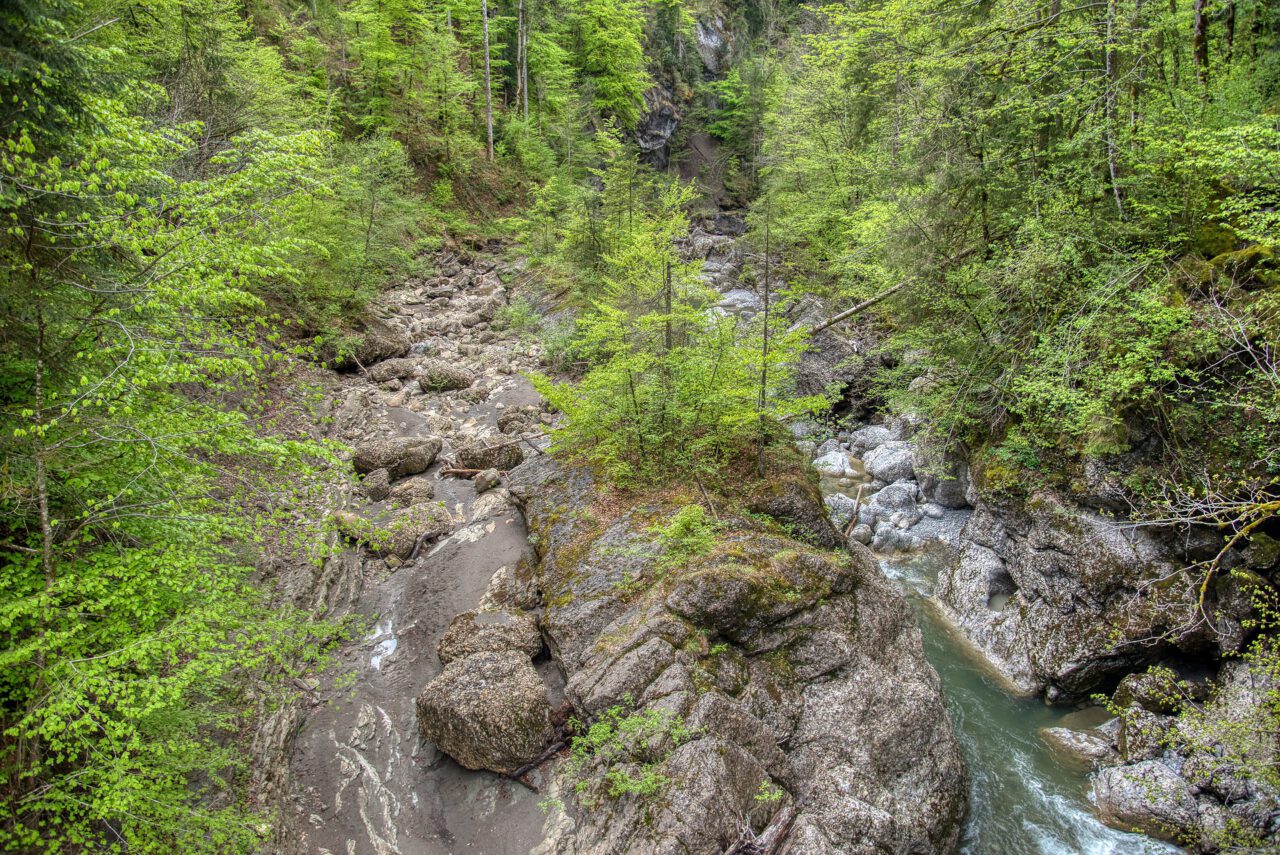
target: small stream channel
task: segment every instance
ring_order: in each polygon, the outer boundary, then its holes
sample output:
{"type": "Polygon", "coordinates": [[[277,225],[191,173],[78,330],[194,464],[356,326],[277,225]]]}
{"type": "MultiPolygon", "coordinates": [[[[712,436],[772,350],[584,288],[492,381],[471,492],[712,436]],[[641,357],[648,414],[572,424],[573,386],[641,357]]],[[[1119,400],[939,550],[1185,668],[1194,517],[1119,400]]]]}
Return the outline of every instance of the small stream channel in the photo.
{"type": "MultiPolygon", "coordinates": [[[[1090,786],[1087,772],[1056,755],[1042,739],[1039,731],[1047,727],[1089,728],[1107,720],[1105,711],[1097,707],[1077,709],[1047,706],[1042,700],[1011,694],[981,657],[941,614],[932,598],[935,580],[952,553],[937,536],[955,536],[968,512],[951,511],[942,521],[925,521],[926,547],[918,551],[877,556],[886,575],[897,583],[912,606],[921,629],[927,657],[938,672],[969,775],[970,808],[959,851],[963,855],[1134,855],[1138,853],[1174,853],[1181,851],[1144,836],[1117,831],[1098,821],[1088,798],[1090,786]]],[[[862,462],[850,456],[851,469],[861,477],[820,479],[824,495],[839,492],[854,497],[870,478],[862,474],[862,462]]],[[[872,494],[864,489],[863,502],[872,494]]]]}

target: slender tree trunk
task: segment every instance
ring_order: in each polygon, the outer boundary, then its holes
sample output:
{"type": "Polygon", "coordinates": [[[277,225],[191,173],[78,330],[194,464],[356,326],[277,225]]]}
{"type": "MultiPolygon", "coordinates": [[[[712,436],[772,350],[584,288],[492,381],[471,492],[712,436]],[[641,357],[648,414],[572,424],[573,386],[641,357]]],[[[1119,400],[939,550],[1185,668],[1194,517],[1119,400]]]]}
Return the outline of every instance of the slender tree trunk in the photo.
{"type": "Polygon", "coordinates": [[[1226,35],[1225,59],[1228,63],[1232,60],[1236,27],[1236,5],[1234,0],[1229,0],[1226,5],[1226,13],[1225,17],[1226,35]]]}
{"type": "Polygon", "coordinates": [[[765,474],[766,423],[765,418],[768,396],[768,388],[770,340],[771,278],[771,197],[765,196],[765,249],[764,268],[763,319],[760,386],[758,400],[759,440],[757,463],[757,476],[763,478],[765,474]]]}
{"type": "Polygon", "coordinates": [[[1106,143],[1109,173],[1114,197],[1121,221],[1125,221],[1125,212],[1119,185],[1118,152],[1115,139],[1116,109],[1116,62],[1114,33],[1116,9],[1116,0],[1109,0],[1106,23],[1105,54],[1106,88],[1106,143]]]}
{"type": "Polygon", "coordinates": [[[1193,55],[1202,83],[1207,85],[1209,81],[1208,26],[1208,20],[1206,14],[1206,0],[1195,0],[1194,5],[1193,55]]]}
{"type": "Polygon", "coordinates": [[[34,378],[34,450],[35,483],[42,540],[41,559],[47,590],[51,589],[56,579],[53,557],[53,532],[49,501],[49,491],[46,452],[43,432],[44,426],[44,376],[46,345],[46,327],[42,309],[37,308],[37,336],[34,378]]]}
{"type": "Polygon", "coordinates": [[[494,143],[491,74],[490,46],[488,21],[487,0],[482,0],[483,41],[484,59],[484,71],[486,115],[487,149],[488,160],[492,162],[494,158],[494,143]]]}
{"type": "Polygon", "coordinates": [[[524,91],[523,68],[524,38],[524,0],[519,0],[517,11],[517,24],[516,65],[515,69],[516,77],[516,84],[515,99],[517,106],[521,103],[524,91]]]}
{"type": "Polygon", "coordinates": [[[671,316],[673,299],[672,288],[672,274],[670,260],[664,261],[663,282],[664,308],[665,314],[665,348],[668,355],[673,348],[673,329],[671,316]]]}

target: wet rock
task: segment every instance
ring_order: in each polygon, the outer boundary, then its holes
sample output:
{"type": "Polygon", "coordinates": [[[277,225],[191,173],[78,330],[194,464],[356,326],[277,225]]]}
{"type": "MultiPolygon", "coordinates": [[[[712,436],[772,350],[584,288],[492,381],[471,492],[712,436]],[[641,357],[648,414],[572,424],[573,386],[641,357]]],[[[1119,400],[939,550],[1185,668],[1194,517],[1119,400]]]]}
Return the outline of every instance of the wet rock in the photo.
{"type": "Polygon", "coordinates": [[[417,378],[424,391],[437,392],[467,389],[473,383],[475,378],[470,372],[442,360],[434,359],[424,360],[419,368],[417,378]]]}
{"type": "Polygon", "coordinates": [[[441,441],[433,437],[403,437],[367,440],[355,447],[352,463],[357,472],[367,474],[379,469],[385,469],[392,480],[426,471],[434,461],[442,446],[441,441]]]}
{"type": "Polygon", "coordinates": [[[1090,769],[1098,765],[1116,761],[1118,756],[1109,739],[1095,730],[1081,731],[1063,727],[1042,728],[1040,735],[1049,747],[1073,765],[1083,769],[1090,769]]]}
{"type": "Polygon", "coordinates": [[[498,470],[494,468],[488,468],[480,472],[474,477],[473,482],[477,494],[482,494],[501,485],[501,479],[498,470]]]}
{"type": "Polygon", "coordinates": [[[504,610],[467,611],[455,617],[439,642],[438,655],[443,664],[480,653],[517,652],[529,658],[536,656],[543,646],[535,621],[530,615],[504,610]]]}
{"type": "Polygon", "coordinates": [[[525,456],[519,442],[507,440],[490,444],[482,440],[472,440],[458,449],[457,458],[459,466],[469,469],[507,471],[513,469],[521,463],[525,456]]]}
{"type": "Polygon", "coordinates": [[[1100,819],[1110,826],[1127,831],[1137,831],[1165,840],[1177,840],[1182,831],[1194,826],[1198,813],[1197,803],[1186,781],[1166,765],[1155,761],[1145,761],[1133,765],[1107,768],[1100,771],[1094,779],[1093,792],[1100,819]]]}
{"type": "Polygon", "coordinates": [[[524,652],[483,652],[448,662],[441,674],[429,683],[417,700],[418,725],[423,736],[466,768],[512,772],[536,758],[552,739],[551,710],[545,686],[524,652]]]}
{"type": "Polygon", "coordinates": [[[864,456],[863,462],[867,472],[877,479],[889,483],[906,479],[913,479],[915,475],[912,460],[912,448],[907,442],[894,441],[882,444],[864,456]]]}
{"type": "Polygon", "coordinates": [[[372,381],[383,383],[412,377],[417,369],[417,364],[415,360],[410,358],[392,358],[377,363],[368,369],[368,376],[372,381]]]}
{"type": "Polygon", "coordinates": [[[814,459],[812,464],[815,469],[824,474],[837,477],[849,475],[852,471],[845,453],[841,449],[824,453],[814,459]]]}

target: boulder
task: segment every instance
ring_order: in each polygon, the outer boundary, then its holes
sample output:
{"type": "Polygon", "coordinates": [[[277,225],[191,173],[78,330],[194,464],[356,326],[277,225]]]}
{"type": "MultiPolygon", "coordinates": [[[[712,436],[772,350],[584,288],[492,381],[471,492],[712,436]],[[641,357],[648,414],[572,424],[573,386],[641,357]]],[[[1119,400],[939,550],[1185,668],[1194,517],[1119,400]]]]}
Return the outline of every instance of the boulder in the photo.
{"type": "Polygon", "coordinates": [[[377,555],[394,556],[402,560],[409,558],[419,543],[439,537],[452,529],[454,523],[441,503],[431,502],[411,506],[402,510],[384,511],[372,516],[364,516],[348,511],[337,511],[331,516],[340,534],[365,545],[377,555]]]}
{"type": "Polygon", "coordinates": [[[842,531],[849,523],[853,517],[856,505],[855,500],[841,493],[834,493],[825,497],[824,501],[830,519],[833,525],[842,531]]]}
{"type": "Polygon", "coordinates": [[[353,352],[343,355],[338,355],[330,349],[322,352],[326,361],[332,361],[337,371],[350,371],[369,366],[386,359],[403,357],[407,355],[412,343],[406,333],[382,320],[374,317],[367,317],[358,323],[361,340],[353,352]]]}
{"type": "Polygon", "coordinates": [[[969,488],[969,468],[967,462],[956,453],[943,451],[922,436],[913,441],[912,466],[919,484],[922,498],[935,503],[945,508],[960,509],[969,507],[967,496],[969,488]]]}
{"type": "Polygon", "coordinates": [[[828,519],[820,491],[806,471],[787,471],[767,480],[749,497],[748,508],[754,512],[764,514],[789,527],[800,540],[826,548],[840,548],[845,540],[828,519]]]}
{"type": "Polygon", "coordinates": [[[389,492],[391,500],[401,505],[410,505],[432,501],[435,497],[435,484],[434,480],[426,476],[408,478],[394,485],[389,492]]]}
{"type": "Polygon", "coordinates": [[[915,475],[912,459],[912,449],[909,443],[902,441],[890,441],[879,446],[864,456],[863,462],[868,473],[876,479],[889,483],[906,479],[913,479],[915,475]]]}
{"type": "Polygon", "coordinates": [[[422,362],[418,370],[417,379],[424,390],[430,392],[437,392],[467,389],[474,381],[474,376],[468,371],[440,359],[429,359],[422,362]]]}
{"type": "Polygon", "coordinates": [[[1127,766],[1110,767],[1100,771],[1093,781],[1093,795],[1100,819],[1106,824],[1121,830],[1136,831],[1165,840],[1176,841],[1186,830],[1194,827],[1198,813],[1197,803],[1187,782],[1169,767],[1159,762],[1151,760],[1127,766]]]}
{"type": "Polygon", "coordinates": [[[855,431],[850,435],[849,442],[850,448],[864,457],[868,453],[878,448],[891,440],[891,435],[888,428],[878,425],[869,425],[855,431]]]}
{"type": "Polygon", "coordinates": [[[364,478],[361,484],[364,493],[371,501],[378,502],[387,498],[391,492],[389,471],[384,468],[378,468],[368,473],[364,478]]]}
{"type": "Polygon", "coordinates": [[[456,453],[458,465],[463,468],[481,470],[509,471],[519,465],[525,457],[519,441],[503,440],[487,444],[484,440],[473,440],[461,446],[456,453]]]}
{"type": "Polygon", "coordinates": [[[438,645],[439,658],[443,664],[480,653],[518,652],[530,659],[541,651],[543,644],[534,619],[530,615],[504,610],[466,611],[456,616],[447,628],[438,645]]]}
{"type": "Polygon", "coordinates": [[[1081,731],[1063,727],[1051,727],[1040,730],[1040,736],[1047,745],[1071,764],[1080,768],[1089,769],[1101,764],[1117,760],[1118,756],[1109,739],[1096,730],[1081,731]]]}
{"type": "Polygon", "coordinates": [[[441,673],[427,685],[417,700],[418,725],[423,737],[467,768],[509,773],[536,759],[553,737],[550,705],[544,683],[523,651],[481,652],[449,662],[441,673]]]}
{"type": "Polygon", "coordinates": [[[433,437],[401,437],[397,438],[373,439],[361,443],[355,447],[352,461],[357,473],[368,474],[378,469],[387,469],[389,479],[393,480],[426,471],[435,460],[442,446],[441,440],[433,437]]]}
{"type": "Polygon", "coordinates": [[[908,481],[889,484],[874,494],[867,503],[875,519],[880,520],[888,520],[896,514],[903,514],[912,518],[913,522],[920,518],[920,513],[916,505],[917,485],[908,481]]]}
{"type": "Polygon", "coordinates": [[[368,378],[375,382],[385,382],[412,377],[417,369],[417,364],[415,360],[410,358],[392,358],[377,363],[368,368],[368,378]]]}
{"type": "Polygon", "coordinates": [[[493,468],[488,468],[480,472],[474,477],[473,484],[478,495],[486,492],[500,486],[501,482],[501,478],[497,469],[493,468]]]}
{"type": "Polygon", "coordinates": [[[825,452],[813,460],[812,466],[821,473],[835,477],[841,477],[849,475],[852,471],[845,453],[839,450],[825,452]]]}

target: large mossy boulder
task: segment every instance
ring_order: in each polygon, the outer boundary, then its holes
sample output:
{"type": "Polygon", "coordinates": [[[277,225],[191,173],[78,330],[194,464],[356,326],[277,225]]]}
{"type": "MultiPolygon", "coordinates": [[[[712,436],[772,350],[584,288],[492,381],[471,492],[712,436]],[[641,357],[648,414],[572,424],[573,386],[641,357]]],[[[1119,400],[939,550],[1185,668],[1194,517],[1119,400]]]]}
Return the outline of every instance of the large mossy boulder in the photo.
{"type": "Polygon", "coordinates": [[[422,735],[464,767],[507,773],[513,772],[538,757],[552,739],[551,708],[543,681],[523,651],[482,652],[450,661],[441,674],[429,683],[417,700],[418,725],[422,735]]]}

